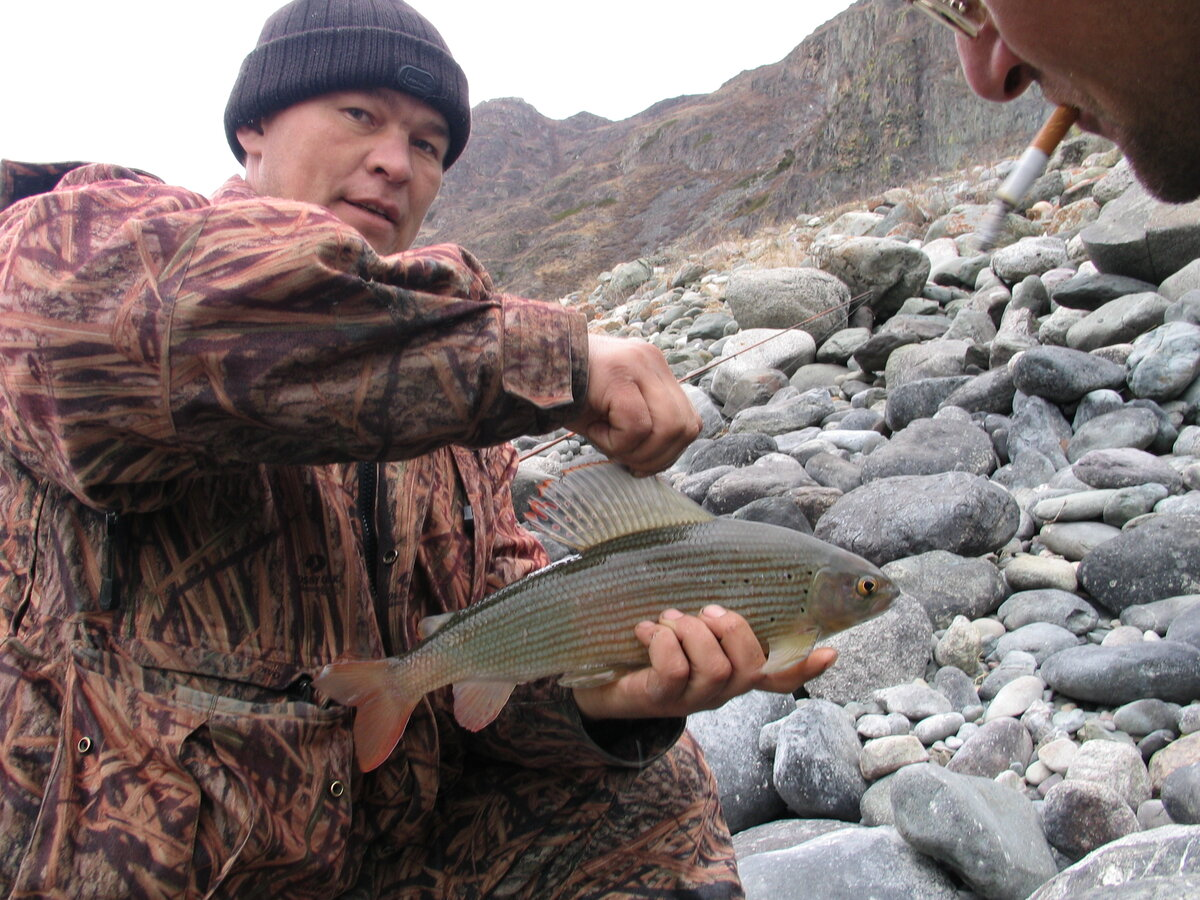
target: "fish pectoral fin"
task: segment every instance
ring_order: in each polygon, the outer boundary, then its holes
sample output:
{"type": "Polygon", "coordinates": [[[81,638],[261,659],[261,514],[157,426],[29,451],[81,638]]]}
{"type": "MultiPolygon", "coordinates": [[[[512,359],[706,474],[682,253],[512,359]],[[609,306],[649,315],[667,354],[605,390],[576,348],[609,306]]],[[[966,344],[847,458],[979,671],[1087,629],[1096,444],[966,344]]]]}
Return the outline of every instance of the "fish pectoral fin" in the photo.
{"type": "Polygon", "coordinates": [[[588,669],[564,674],[558,679],[558,684],[565,688],[587,688],[596,687],[613,682],[631,669],[611,666],[600,669],[588,669]]]}
{"type": "Polygon", "coordinates": [[[369,772],[386,761],[403,735],[410,717],[420,697],[405,697],[390,687],[387,676],[389,668],[387,661],[376,660],[332,664],[325,667],[312,682],[317,689],[339,702],[356,708],[353,730],[356,759],[362,772],[369,772]]]}
{"type": "Polygon", "coordinates": [[[426,617],[420,620],[417,627],[420,639],[426,639],[439,630],[450,620],[457,614],[454,613],[443,613],[445,614],[434,615],[426,617]]]}
{"type": "Polygon", "coordinates": [[[816,633],[807,631],[790,633],[776,638],[770,641],[768,658],[760,671],[764,674],[772,674],[788,668],[800,662],[808,656],[816,641],[816,633]]]}
{"type": "Polygon", "coordinates": [[[455,720],[462,726],[471,731],[478,731],[485,727],[497,717],[507,702],[516,685],[515,683],[497,682],[467,682],[456,683],[453,688],[455,720]]]}

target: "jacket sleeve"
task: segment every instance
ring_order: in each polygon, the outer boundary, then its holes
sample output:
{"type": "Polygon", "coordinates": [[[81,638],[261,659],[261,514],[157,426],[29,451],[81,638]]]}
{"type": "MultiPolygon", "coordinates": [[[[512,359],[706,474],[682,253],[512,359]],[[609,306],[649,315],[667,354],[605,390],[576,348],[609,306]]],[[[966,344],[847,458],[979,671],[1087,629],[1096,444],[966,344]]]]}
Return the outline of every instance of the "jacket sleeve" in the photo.
{"type": "Polygon", "coordinates": [[[575,411],[586,387],[586,330],[581,316],[560,306],[500,295],[474,257],[449,245],[380,258],[355,231],[318,206],[259,197],[216,203],[129,170],[89,166],[68,175],[56,190],[17,204],[0,221],[0,247],[8,256],[2,288],[4,439],[23,463],[98,509],[139,510],[167,503],[169,488],[198,473],[249,463],[313,465],[346,460],[408,458],[449,443],[486,446],[519,434],[550,431],[575,411]]]}
{"type": "MultiPolygon", "coordinates": [[[[467,739],[474,752],[527,767],[584,766],[613,766],[636,767],[647,766],[671,748],[683,732],[684,719],[675,718],[584,723],[570,690],[559,686],[554,678],[518,685],[504,710],[489,727],[467,739]]],[[[549,563],[544,550],[535,537],[518,524],[508,489],[517,465],[516,455],[510,446],[488,452],[494,482],[505,488],[495,493],[495,540],[487,574],[489,591],[494,591],[549,563]]]]}

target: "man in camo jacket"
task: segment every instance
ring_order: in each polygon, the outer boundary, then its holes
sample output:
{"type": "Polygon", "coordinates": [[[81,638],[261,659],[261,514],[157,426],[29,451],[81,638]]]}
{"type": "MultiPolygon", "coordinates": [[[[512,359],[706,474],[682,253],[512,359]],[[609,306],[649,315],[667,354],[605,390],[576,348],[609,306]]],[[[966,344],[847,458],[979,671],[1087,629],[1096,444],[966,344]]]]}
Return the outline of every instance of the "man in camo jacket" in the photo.
{"type": "Polygon", "coordinates": [[[461,608],[546,563],[542,548],[516,524],[509,490],[516,460],[505,439],[568,424],[641,474],[665,468],[697,433],[696,416],[655,349],[589,335],[575,311],[500,294],[472,256],[451,245],[408,251],[446,169],[463,151],[470,125],[465,79],[436,30],[400,0],[297,0],[270,17],[234,88],[225,119],[230,145],[247,170],[208,199],[116,165],[4,165],[0,171],[0,392],[0,895],[15,897],[738,897],[741,893],[712,778],[681,720],[754,687],[789,692],[832,661],[826,652],[784,674],[760,676],[762,653],[741,617],[712,608],[699,618],[670,612],[639,630],[653,665],[605,687],[569,691],[548,680],[520,687],[495,724],[473,736],[455,725],[445,689],[425,697],[388,762],[366,775],[354,768],[350,711],[313,694],[310,677],[327,663],[404,652],[424,617],[461,608]]]}

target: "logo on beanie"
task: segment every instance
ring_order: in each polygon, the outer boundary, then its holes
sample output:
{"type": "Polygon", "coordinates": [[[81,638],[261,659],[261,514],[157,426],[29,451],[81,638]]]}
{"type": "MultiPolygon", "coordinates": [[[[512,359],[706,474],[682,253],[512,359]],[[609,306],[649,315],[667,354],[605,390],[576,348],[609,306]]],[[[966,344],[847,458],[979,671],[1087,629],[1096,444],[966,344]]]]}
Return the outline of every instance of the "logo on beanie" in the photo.
{"type": "Polygon", "coordinates": [[[416,66],[406,65],[400,69],[397,75],[397,83],[401,90],[420,99],[432,96],[437,92],[437,79],[429,72],[416,66]]]}

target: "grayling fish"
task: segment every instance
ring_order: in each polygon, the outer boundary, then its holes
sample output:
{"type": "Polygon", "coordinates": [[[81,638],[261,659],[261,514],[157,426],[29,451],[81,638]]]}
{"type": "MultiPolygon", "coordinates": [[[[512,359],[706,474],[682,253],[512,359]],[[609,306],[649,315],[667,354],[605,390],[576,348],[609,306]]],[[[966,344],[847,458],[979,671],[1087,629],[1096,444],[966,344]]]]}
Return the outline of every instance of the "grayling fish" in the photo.
{"type": "Polygon", "coordinates": [[[580,553],[527,576],[464,610],[422,621],[422,642],[407,654],[382,660],[346,662],[327,665],[314,684],[337,701],[358,707],[354,728],[357,759],[365,772],[383,763],[402,736],[412,710],[426,692],[453,683],[456,721],[470,730],[480,730],[498,715],[517,684],[555,675],[568,687],[599,685],[648,664],[648,653],[633,633],[638,622],[657,619],[668,607],[693,614],[712,602],[744,616],[769,654],[763,672],[776,672],[804,660],[818,640],[884,612],[899,592],[873,564],[851,553],[790,529],[754,522],[715,517],[656,478],[636,479],[612,463],[593,463],[568,470],[563,479],[544,484],[528,518],[531,526],[580,553]]]}

